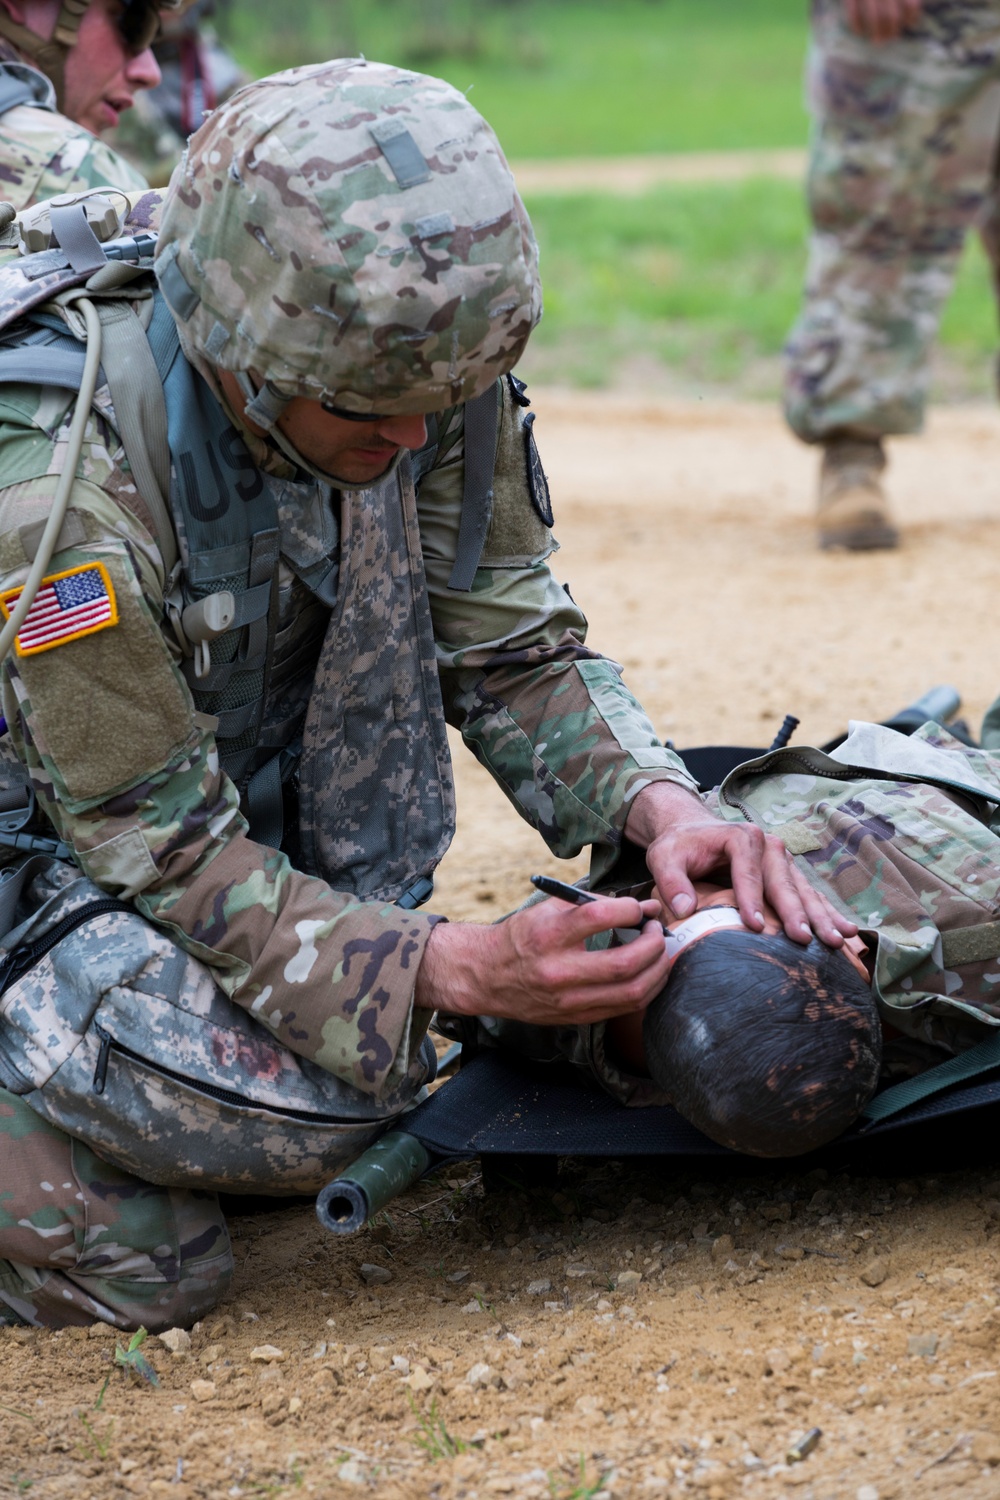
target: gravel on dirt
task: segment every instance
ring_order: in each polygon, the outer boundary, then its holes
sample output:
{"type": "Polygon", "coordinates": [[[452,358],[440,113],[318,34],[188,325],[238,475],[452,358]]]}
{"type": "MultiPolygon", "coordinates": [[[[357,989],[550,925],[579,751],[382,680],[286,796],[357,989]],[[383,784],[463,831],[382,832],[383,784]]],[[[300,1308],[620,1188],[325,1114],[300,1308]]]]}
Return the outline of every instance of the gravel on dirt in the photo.
{"type": "MultiPolygon", "coordinates": [[[[993,1500],[1000,1492],[1000,1175],[971,1138],[967,1160],[908,1160],[902,1177],[749,1163],[680,1173],[667,1162],[562,1165],[556,1190],[485,1192],[475,1163],[422,1183],[353,1240],[326,1234],[309,1204],[233,1218],[236,1279],[228,1301],[191,1331],[186,1353],[151,1338],[143,1347],[161,1382],[156,1390],[114,1365],[113,1331],[0,1329],[0,1494],[40,1500],[225,1500],[261,1496],[551,1500],[750,1497],[754,1500],[993,1500]],[[814,1426],[823,1436],[799,1462],[785,1458],[814,1426]],[[372,1267],[392,1268],[390,1282],[365,1277],[372,1267]]],[[[799,742],[825,740],[853,717],[882,717],[937,681],[955,681],[975,722],[1000,684],[996,587],[1000,537],[1000,417],[990,410],[941,411],[924,439],[897,445],[888,474],[905,540],[899,552],[857,558],[815,552],[810,517],[816,457],[790,440],[770,409],[544,392],[538,397],[538,432],[563,544],[555,568],[592,615],[592,640],[620,662],[663,733],[683,743],[767,744],[787,711],[802,719],[799,742]]],[[[434,906],[454,918],[490,920],[528,895],[528,874],[583,871],[552,859],[467,754],[457,760],[461,831],[442,871],[434,906]]]]}

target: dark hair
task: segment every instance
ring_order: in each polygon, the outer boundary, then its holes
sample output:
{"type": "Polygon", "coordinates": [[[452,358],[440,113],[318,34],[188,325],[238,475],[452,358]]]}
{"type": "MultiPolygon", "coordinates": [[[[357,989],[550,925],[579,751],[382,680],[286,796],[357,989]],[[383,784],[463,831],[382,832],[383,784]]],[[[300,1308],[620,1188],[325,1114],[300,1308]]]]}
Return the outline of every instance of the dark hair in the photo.
{"type": "Polygon", "coordinates": [[[814,939],[805,948],[784,936],[721,929],[694,943],[677,957],[667,985],[645,1011],[643,1034],[647,1066],[653,1079],[669,1096],[678,1112],[714,1141],[738,1151],[765,1157],[800,1155],[836,1138],[856,1118],[876,1089],[881,1063],[881,1029],[872,991],[846,957],[814,939]]]}

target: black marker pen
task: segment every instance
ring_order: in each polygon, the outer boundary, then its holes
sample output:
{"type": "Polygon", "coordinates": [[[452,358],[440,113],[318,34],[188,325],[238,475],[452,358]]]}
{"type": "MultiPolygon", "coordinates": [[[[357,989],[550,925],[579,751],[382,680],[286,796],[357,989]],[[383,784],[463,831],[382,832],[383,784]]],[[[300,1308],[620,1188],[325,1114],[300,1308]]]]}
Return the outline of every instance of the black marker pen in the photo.
{"type": "MultiPolygon", "coordinates": [[[[575,905],[587,904],[600,899],[596,894],[552,877],[541,875],[533,875],[530,882],[542,893],[562,900],[575,905]]],[[[642,917],[638,923],[620,927],[616,927],[615,931],[631,935],[621,940],[626,941],[632,940],[632,936],[638,933],[649,919],[642,917]]]]}

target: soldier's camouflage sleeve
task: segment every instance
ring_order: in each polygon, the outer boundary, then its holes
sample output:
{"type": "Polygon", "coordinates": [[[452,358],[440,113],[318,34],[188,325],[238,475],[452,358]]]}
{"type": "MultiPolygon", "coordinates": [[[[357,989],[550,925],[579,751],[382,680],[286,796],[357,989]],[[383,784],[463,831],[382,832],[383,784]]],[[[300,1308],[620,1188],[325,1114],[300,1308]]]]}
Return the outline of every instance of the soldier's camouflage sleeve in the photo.
{"type": "Polygon", "coordinates": [[[0,116],[0,198],[13,203],[19,210],[39,200],[62,194],[106,185],[128,191],[142,190],[147,184],[136,169],[97,137],[64,116],[28,105],[19,105],[0,116]]]}
{"type": "MultiPolygon", "coordinates": [[[[369,1094],[380,1097],[423,1068],[415,1056],[431,1016],[413,1005],[414,977],[435,918],[338,894],[323,881],[293,870],[286,857],[249,840],[233,783],[222,773],[212,734],[196,725],[190,695],[161,630],[164,578],[151,520],[147,529],[125,507],[141,507],[112,427],[107,387],[99,391],[52,574],[96,561],[104,566],[114,593],[119,623],[61,646],[4,661],[3,709],[17,753],[29,770],[42,806],[90,878],[110,893],[130,900],[188,951],[211,966],[221,987],[293,1050],[369,1094]]],[[[69,420],[64,393],[6,385],[0,407],[6,487],[0,494],[0,588],[20,586],[27,574],[26,536],[50,511],[69,420]]]]}
{"type": "Polygon", "coordinates": [[[522,816],[538,829],[557,856],[570,857],[590,843],[607,855],[618,849],[631,799],[651,781],[670,781],[697,790],[679,757],[662,745],[645,713],[623,683],[619,666],[586,646],[587,619],[550,570],[548,559],[556,544],[542,514],[548,509],[547,489],[517,385],[504,378],[496,463],[492,525],[471,594],[448,589],[460,517],[464,462],[461,410],[443,418],[438,463],[418,489],[418,509],[446,712],[478,759],[487,767],[522,816]]]}

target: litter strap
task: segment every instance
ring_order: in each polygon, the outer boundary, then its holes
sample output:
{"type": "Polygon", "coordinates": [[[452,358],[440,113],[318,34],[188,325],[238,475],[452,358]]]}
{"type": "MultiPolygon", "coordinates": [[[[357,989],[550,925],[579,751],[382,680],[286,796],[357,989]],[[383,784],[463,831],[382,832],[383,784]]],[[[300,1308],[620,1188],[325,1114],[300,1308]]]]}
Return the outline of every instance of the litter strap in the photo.
{"type": "Polygon", "coordinates": [[[862,1113],[863,1129],[873,1125],[944,1089],[1000,1066],[1000,1032],[997,1032],[964,1053],[929,1069],[917,1076],[885,1089],[871,1100],[862,1113]]]}

